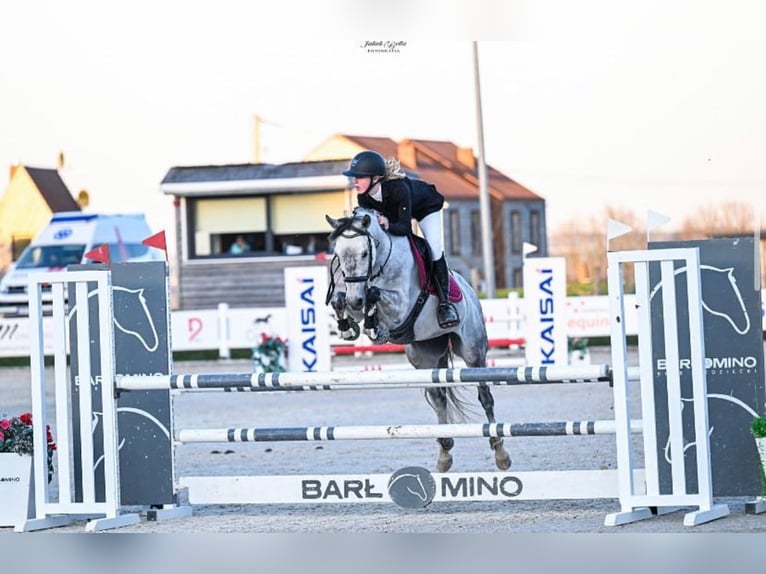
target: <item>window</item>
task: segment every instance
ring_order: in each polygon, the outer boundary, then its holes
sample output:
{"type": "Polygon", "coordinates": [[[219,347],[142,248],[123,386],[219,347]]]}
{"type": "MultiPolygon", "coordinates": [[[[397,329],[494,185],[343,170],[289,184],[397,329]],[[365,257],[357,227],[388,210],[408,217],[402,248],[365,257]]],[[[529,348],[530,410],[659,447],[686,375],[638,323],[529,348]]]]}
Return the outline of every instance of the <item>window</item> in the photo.
{"type": "Polygon", "coordinates": [[[461,255],[460,240],[460,212],[456,210],[448,210],[449,224],[449,254],[458,256],[461,255]]]}
{"type": "Polygon", "coordinates": [[[521,213],[514,209],[510,214],[511,251],[514,254],[519,254],[522,252],[523,244],[523,240],[521,218],[521,213]]]}
{"type": "Polygon", "coordinates": [[[271,230],[273,234],[274,250],[289,255],[326,251],[329,247],[327,239],[331,229],[325,218],[326,214],[336,218],[345,211],[344,193],[315,193],[309,194],[276,195],[271,197],[271,230]]]}
{"type": "Polygon", "coordinates": [[[470,214],[471,224],[471,256],[482,256],[482,242],[481,225],[480,210],[472,210],[470,214]]]}
{"type": "Polygon", "coordinates": [[[331,230],[325,218],[325,214],[336,217],[345,211],[345,193],[340,192],[261,195],[253,197],[205,198],[191,202],[190,215],[192,231],[190,238],[190,253],[192,258],[209,257],[296,255],[326,251],[329,247],[327,238],[331,230]]]}
{"type": "Polygon", "coordinates": [[[532,210],[530,213],[530,242],[539,248],[542,246],[541,237],[541,223],[540,212],[536,210],[532,210]]]}
{"type": "Polygon", "coordinates": [[[516,267],[513,269],[512,286],[514,288],[518,288],[523,287],[523,269],[520,267],[516,267]]]}

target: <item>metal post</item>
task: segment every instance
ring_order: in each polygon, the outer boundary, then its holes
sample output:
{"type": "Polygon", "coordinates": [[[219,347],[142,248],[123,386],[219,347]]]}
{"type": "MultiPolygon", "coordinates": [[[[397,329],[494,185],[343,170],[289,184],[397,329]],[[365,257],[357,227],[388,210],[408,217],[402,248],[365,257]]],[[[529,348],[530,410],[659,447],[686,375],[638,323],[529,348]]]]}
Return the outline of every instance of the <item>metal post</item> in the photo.
{"type": "Polygon", "coordinates": [[[482,114],[477,41],[472,41],[473,53],[476,105],[478,150],[478,172],[479,188],[480,210],[482,230],[482,246],[484,266],[485,286],[485,297],[491,299],[495,297],[495,288],[496,284],[495,277],[493,243],[493,234],[486,165],[484,157],[483,124],[482,114]]]}

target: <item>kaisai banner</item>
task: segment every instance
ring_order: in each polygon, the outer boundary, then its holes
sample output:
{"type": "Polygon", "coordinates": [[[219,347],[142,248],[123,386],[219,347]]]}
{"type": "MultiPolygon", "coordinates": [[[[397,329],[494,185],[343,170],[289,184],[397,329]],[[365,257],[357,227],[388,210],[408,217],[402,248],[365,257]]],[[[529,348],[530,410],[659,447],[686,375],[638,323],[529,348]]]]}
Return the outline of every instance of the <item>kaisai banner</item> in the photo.
{"type": "Polygon", "coordinates": [[[329,313],[324,301],[328,286],[327,269],[322,266],[284,268],[285,283],[285,303],[287,319],[288,345],[288,372],[307,372],[330,371],[330,360],[329,313]]]}
{"type": "Polygon", "coordinates": [[[528,366],[564,366],[568,365],[566,294],[566,263],[563,257],[527,257],[524,261],[523,273],[524,295],[524,305],[526,314],[525,331],[526,350],[525,361],[528,366]]]}

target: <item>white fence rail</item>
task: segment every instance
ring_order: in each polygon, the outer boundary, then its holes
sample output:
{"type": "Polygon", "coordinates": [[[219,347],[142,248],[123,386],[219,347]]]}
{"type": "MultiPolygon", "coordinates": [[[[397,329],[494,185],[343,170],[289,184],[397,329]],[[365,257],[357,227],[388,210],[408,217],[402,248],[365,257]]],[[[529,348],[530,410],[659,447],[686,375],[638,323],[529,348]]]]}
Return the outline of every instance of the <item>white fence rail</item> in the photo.
{"type": "MultiPolygon", "coordinates": [[[[216,309],[173,311],[171,317],[172,351],[213,350],[218,349],[221,356],[227,356],[230,349],[251,348],[259,341],[263,332],[286,338],[286,312],[284,307],[230,308],[224,302],[216,309]]],[[[567,297],[565,314],[568,337],[606,337],[610,335],[609,318],[609,304],[607,296],[567,297]]],[[[513,295],[504,299],[482,300],[489,339],[525,338],[523,300],[513,295]]],[[[20,357],[29,355],[30,341],[30,328],[28,318],[0,318],[0,357],[20,357]]],[[[636,334],[636,318],[630,295],[626,295],[627,322],[626,333],[630,335],[636,334]]],[[[344,345],[349,344],[336,337],[331,324],[331,344],[344,345]]],[[[52,328],[51,317],[44,317],[44,329],[49,333],[52,328]]],[[[370,345],[369,341],[363,336],[356,342],[361,345],[370,345]]],[[[762,314],[763,329],[766,333],[765,310],[762,314]]],[[[46,349],[46,353],[52,353],[53,349],[46,349]]],[[[761,299],[766,301],[766,291],[761,299]]]]}

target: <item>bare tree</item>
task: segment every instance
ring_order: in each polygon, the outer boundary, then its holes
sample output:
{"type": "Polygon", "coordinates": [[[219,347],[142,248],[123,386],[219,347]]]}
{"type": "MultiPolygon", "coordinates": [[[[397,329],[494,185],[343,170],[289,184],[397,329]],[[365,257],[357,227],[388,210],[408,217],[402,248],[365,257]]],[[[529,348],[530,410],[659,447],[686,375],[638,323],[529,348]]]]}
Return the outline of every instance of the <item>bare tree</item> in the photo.
{"type": "Polygon", "coordinates": [[[733,200],[717,204],[710,204],[701,206],[682,222],[679,238],[684,240],[695,239],[701,239],[729,234],[734,235],[748,234],[753,232],[753,227],[755,219],[752,206],[746,203],[733,200]]]}
{"type": "MultiPolygon", "coordinates": [[[[632,228],[631,232],[611,240],[608,248],[613,251],[622,250],[647,249],[646,223],[633,211],[622,207],[609,205],[600,213],[589,217],[569,220],[556,229],[551,238],[551,254],[565,257],[567,262],[567,279],[570,285],[575,284],[588,285],[593,294],[604,292],[607,269],[606,242],[607,219],[616,220],[632,228]]],[[[717,204],[702,205],[681,223],[679,230],[674,232],[652,232],[652,241],[665,240],[685,240],[704,239],[716,236],[752,234],[755,220],[752,206],[739,201],[728,201],[717,204]]]]}
{"type": "Polygon", "coordinates": [[[583,219],[572,219],[564,224],[554,233],[551,243],[551,254],[565,257],[567,261],[567,278],[569,283],[590,284],[592,294],[598,294],[602,292],[606,283],[607,263],[606,246],[607,220],[612,219],[628,225],[633,230],[625,235],[614,239],[610,242],[609,249],[614,250],[642,249],[646,247],[645,226],[632,211],[614,206],[607,206],[602,212],[583,219]]]}

